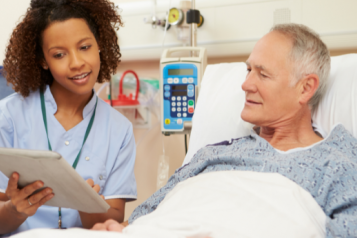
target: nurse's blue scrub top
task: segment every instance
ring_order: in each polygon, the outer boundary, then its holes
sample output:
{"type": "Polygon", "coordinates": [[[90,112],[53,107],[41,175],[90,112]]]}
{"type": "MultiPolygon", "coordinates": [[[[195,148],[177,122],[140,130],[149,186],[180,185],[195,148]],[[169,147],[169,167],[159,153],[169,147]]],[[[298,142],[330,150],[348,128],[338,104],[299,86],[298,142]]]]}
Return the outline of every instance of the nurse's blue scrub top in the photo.
{"type": "MultiPolygon", "coordinates": [[[[85,180],[90,178],[101,187],[99,194],[104,195],[106,199],[120,198],[130,200],[137,199],[136,183],[134,173],[134,167],[136,151],[132,125],[124,116],[103,101],[98,99],[94,123],[82,151],[76,170],[85,180]]],[[[40,94],[38,90],[25,98],[16,93],[0,101],[0,147],[17,148],[39,150],[48,150],[48,144],[41,109],[40,94]]],[[[57,106],[48,85],[44,95],[46,108],[49,138],[53,151],[60,153],[67,162],[72,165],[81,147],[87,127],[95,107],[96,99],[95,93],[83,111],[83,120],[69,131],[65,130],[57,120],[54,115],[57,110],[57,106]]],[[[37,211],[35,215],[28,218],[13,234],[22,231],[35,228],[58,228],[58,207],[42,206],[37,211]]],[[[62,226],[67,228],[74,227],[83,227],[78,212],[72,209],[62,208],[62,226]]],[[[8,178],[0,172],[0,192],[4,193],[7,187],[8,178]]]]}

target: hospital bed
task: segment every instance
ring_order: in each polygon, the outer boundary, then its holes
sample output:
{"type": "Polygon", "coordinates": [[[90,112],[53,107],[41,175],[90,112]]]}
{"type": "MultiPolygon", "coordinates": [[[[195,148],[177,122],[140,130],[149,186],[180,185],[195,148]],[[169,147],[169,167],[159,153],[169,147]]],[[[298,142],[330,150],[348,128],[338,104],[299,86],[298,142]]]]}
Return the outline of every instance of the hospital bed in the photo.
{"type": "MultiPolygon", "coordinates": [[[[324,231],[325,215],[310,194],[293,182],[278,174],[267,174],[251,172],[240,172],[228,171],[203,174],[187,180],[176,186],[165,198],[155,211],[138,219],[131,225],[125,229],[123,234],[106,232],[96,232],[79,229],[71,229],[64,231],[47,229],[43,230],[34,230],[20,234],[17,238],[28,237],[75,237],[84,236],[88,238],[95,237],[144,237],[203,237],[207,236],[216,237],[243,237],[297,237],[324,237],[324,231]],[[249,196],[244,196],[244,191],[257,195],[255,201],[249,196]],[[240,212],[231,212],[232,203],[236,205],[240,212]],[[239,205],[249,201],[252,206],[239,207],[239,205]]],[[[204,75],[197,105],[194,116],[189,148],[184,164],[189,162],[198,149],[207,145],[248,135],[253,125],[245,122],[240,118],[240,113],[244,106],[245,96],[241,88],[246,76],[246,67],[244,63],[228,63],[208,66],[204,75]]],[[[350,54],[332,58],[331,73],[329,79],[329,84],[326,94],[318,106],[312,117],[313,124],[318,132],[325,138],[335,124],[340,123],[357,138],[357,54],[350,54]]]]}

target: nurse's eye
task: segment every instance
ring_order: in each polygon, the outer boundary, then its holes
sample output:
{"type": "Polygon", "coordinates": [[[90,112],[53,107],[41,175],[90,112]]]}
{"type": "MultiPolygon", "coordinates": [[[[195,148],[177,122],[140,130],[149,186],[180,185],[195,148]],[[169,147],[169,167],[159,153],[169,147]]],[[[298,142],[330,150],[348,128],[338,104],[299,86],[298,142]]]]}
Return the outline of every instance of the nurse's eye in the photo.
{"type": "Polygon", "coordinates": [[[65,55],[62,53],[57,53],[59,54],[55,54],[53,57],[57,59],[59,59],[63,57],[65,55]]]}
{"type": "Polygon", "coordinates": [[[86,45],[88,46],[83,46],[82,45],[81,50],[87,50],[92,47],[90,46],[92,45],[86,45]]]}

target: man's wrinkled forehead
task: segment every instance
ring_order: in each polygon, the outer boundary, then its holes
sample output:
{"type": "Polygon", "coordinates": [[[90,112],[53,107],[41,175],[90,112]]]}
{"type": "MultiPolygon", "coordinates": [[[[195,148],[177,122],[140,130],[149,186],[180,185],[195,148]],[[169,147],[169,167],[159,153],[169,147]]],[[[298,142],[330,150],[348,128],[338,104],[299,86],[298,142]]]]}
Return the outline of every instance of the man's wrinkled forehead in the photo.
{"type": "Polygon", "coordinates": [[[261,70],[274,71],[275,68],[286,67],[290,53],[292,48],[292,44],[291,40],[284,35],[278,32],[270,32],[258,41],[255,46],[246,63],[248,67],[254,67],[261,70]]]}
{"type": "Polygon", "coordinates": [[[249,59],[245,62],[247,66],[248,67],[252,67],[257,68],[261,70],[266,70],[266,67],[262,65],[253,64],[253,67],[252,65],[249,61],[249,59]]]}

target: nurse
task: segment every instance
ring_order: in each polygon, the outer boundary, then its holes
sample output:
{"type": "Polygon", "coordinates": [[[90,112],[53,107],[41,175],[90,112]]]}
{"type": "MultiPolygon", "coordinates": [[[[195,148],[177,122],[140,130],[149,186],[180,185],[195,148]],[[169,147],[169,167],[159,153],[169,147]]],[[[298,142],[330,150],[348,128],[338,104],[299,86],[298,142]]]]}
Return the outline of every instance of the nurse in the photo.
{"type": "Polygon", "coordinates": [[[51,207],[42,205],[56,196],[49,187],[33,195],[35,190],[44,186],[43,182],[37,181],[21,189],[16,186],[21,174],[14,173],[9,179],[0,173],[0,234],[7,235],[34,228],[63,228],[78,227],[91,228],[95,223],[102,222],[110,218],[122,223],[124,216],[125,201],[136,199],[136,183],[134,175],[135,151],[135,143],[131,124],[127,119],[96,96],[93,89],[95,83],[107,81],[116,70],[121,57],[116,31],[122,23],[114,4],[106,0],[32,0],[29,8],[23,19],[14,30],[6,50],[6,57],[4,61],[4,69],[7,81],[12,84],[16,93],[0,101],[0,147],[40,150],[52,150],[58,152],[67,160],[95,191],[102,195],[111,208],[105,214],[89,214],[70,209],[51,207]]]}

